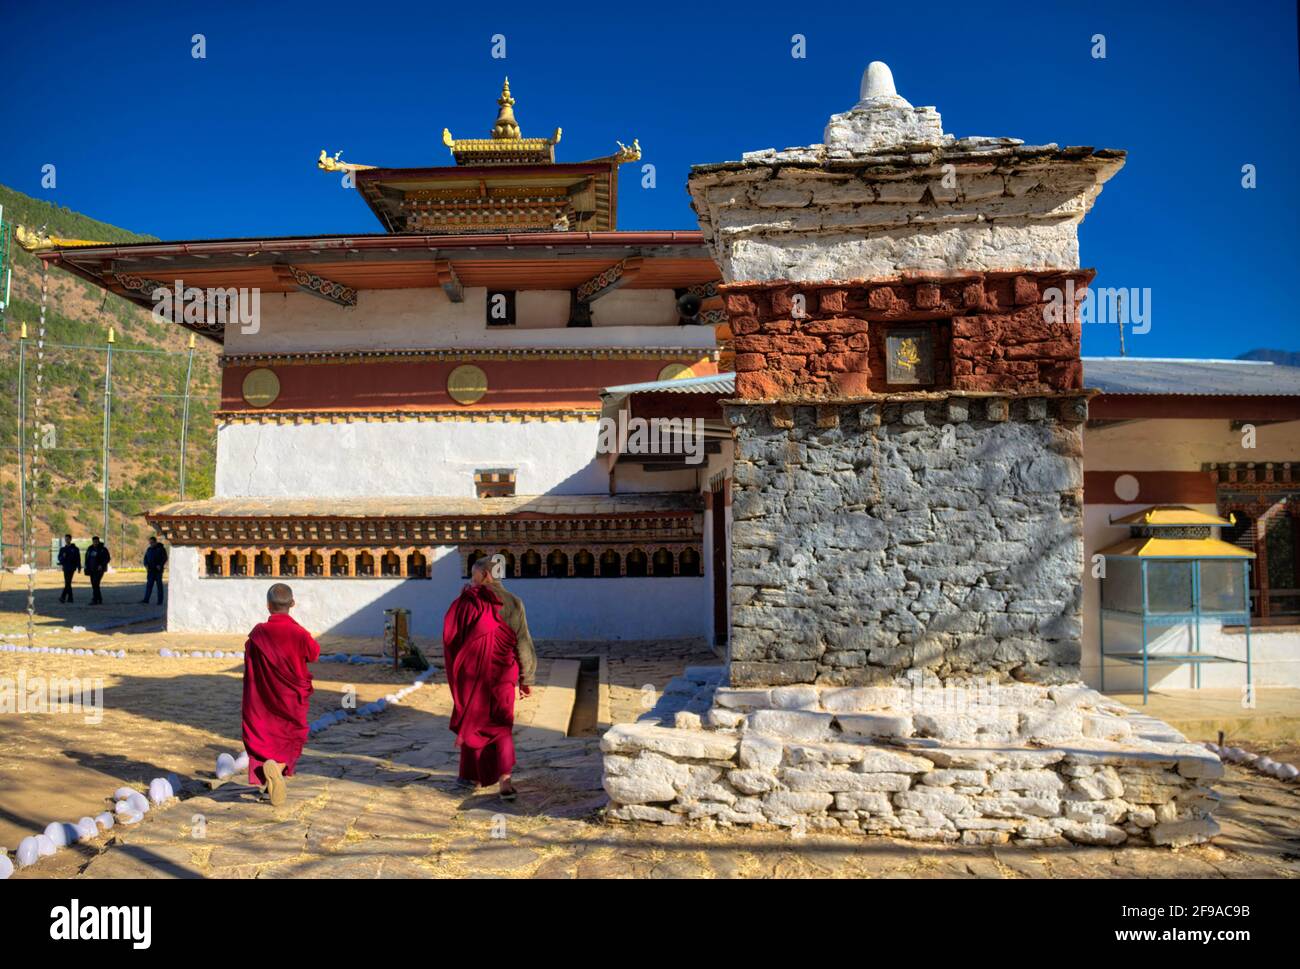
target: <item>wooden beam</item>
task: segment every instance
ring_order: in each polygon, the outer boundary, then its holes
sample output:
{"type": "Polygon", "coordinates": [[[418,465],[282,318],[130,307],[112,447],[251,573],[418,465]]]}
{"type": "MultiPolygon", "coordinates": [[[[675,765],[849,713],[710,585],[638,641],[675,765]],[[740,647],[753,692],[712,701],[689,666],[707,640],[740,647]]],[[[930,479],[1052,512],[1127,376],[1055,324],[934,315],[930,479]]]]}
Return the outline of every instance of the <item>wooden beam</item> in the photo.
{"type": "Polygon", "coordinates": [[[357,290],[293,265],[278,263],[271,267],[278,279],[284,284],[296,286],[299,290],[345,307],[355,307],[357,302],[357,290]]]}
{"type": "Polygon", "coordinates": [[[636,256],[624,258],[579,286],[576,291],[578,302],[591,303],[602,296],[619,288],[632,280],[641,269],[643,262],[643,257],[636,256]]]}
{"type": "Polygon", "coordinates": [[[446,260],[438,260],[433,263],[439,282],[451,303],[462,303],[464,299],[464,289],[450,261],[446,260]]]}

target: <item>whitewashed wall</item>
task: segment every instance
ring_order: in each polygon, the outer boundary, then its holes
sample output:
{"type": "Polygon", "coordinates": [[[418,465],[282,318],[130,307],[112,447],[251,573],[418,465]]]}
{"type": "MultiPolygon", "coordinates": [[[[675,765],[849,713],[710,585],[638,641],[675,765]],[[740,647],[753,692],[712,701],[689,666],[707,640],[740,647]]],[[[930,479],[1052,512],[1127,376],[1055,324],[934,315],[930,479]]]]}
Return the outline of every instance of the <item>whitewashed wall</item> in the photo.
{"type": "Polygon", "coordinates": [[[259,329],[253,334],[232,326],[224,339],[227,354],[435,348],[544,347],[675,347],[713,349],[716,343],[713,327],[679,326],[673,290],[616,290],[593,303],[593,328],[567,328],[569,300],[568,291],[523,291],[516,295],[516,327],[486,327],[486,288],[466,288],[464,302],[452,303],[441,288],[360,291],[356,308],[341,307],[304,293],[262,294],[259,329]]]}
{"type": "MultiPolygon", "coordinates": [[[[431,580],[399,579],[201,578],[201,557],[195,548],[175,547],[171,551],[168,602],[168,631],[244,633],[266,618],[265,591],[277,580],[291,584],[298,604],[292,614],[313,633],[371,637],[382,634],[385,608],[410,608],[415,636],[440,638],[444,613],[465,583],[454,546],[436,549],[431,580]]],[[[589,640],[621,640],[711,637],[707,577],[672,578],[550,579],[507,580],[507,586],[523,599],[534,639],[589,640]]]]}
{"type": "MultiPolygon", "coordinates": [[[[230,424],[218,428],[215,494],[220,497],[383,497],[428,495],[474,497],[474,469],[500,467],[517,468],[516,494],[608,494],[608,475],[596,458],[598,424],[594,421],[513,423],[497,422],[412,420],[397,422],[356,422],[344,424],[230,424]]],[[[637,481],[629,481],[626,491],[638,490],[637,481]]]]}
{"type": "MultiPolygon", "coordinates": [[[[1228,420],[1162,419],[1135,421],[1123,424],[1086,428],[1084,435],[1085,471],[1200,471],[1204,462],[1279,462],[1300,460],[1300,421],[1256,425],[1255,448],[1243,448],[1243,434],[1232,429],[1228,420]]],[[[1153,504],[1139,493],[1131,510],[1153,504]]]]}

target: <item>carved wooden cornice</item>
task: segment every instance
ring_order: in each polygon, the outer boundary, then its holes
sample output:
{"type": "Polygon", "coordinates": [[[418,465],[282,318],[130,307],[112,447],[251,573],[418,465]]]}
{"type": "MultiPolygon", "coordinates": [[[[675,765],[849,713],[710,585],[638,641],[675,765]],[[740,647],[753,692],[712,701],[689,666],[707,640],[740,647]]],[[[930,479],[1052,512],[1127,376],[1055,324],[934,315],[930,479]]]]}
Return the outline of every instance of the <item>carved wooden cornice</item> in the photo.
{"type": "Polygon", "coordinates": [[[406,362],[422,359],[438,362],[469,362],[485,360],[527,360],[608,359],[631,360],[695,361],[716,356],[716,350],[708,348],[662,347],[575,347],[553,348],[522,347],[516,348],[489,347],[485,348],[445,348],[382,350],[351,350],[223,354],[219,359],[220,366],[261,366],[331,364],[369,362],[406,362]]]}
{"type": "Polygon", "coordinates": [[[575,544],[594,547],[631,543],[696,543],[702,535],[702,516],[696,512],[615,516],[598,516],[563,518],[519,518],[508,516],[481,518],[342,517],[208,516],[149,514],[148,521],[171,544],[185,546],[304,548],[329,546],[370,547],[400,547],[469,546],[474,547],[547,546],[575,544]]]}
{"type": "Polygon", "coordinates": [[[373,411],[319,410],[313,411],[223,410],[215,412],[214,419],[219,425],[232,424],[325,424],[348,423],[394,423],[418,421],[492,423],[579,422],[598,421],[601,412],[597,409],[543,410],[473,410],[462,407],[457,409],[426,410],[373,411]]]}

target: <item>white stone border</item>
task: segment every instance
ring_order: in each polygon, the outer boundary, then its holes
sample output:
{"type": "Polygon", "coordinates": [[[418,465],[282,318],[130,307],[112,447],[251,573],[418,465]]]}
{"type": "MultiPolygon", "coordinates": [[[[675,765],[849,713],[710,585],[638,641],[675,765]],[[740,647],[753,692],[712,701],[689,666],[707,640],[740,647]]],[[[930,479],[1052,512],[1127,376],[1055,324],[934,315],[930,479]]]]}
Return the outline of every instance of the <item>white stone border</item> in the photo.
{"type": "MultiPolygon", "coordinates": [[[[148,798],[135,789],[124,786],[114,791],[115,808],[113,814],[105,810],[93,818],[86,816],[75,823],[51,822],[42,834],[24,837],[15,853],[19,868],[28,868],[71,844],[88,841],[115,827],[116,814],[125,825],[139,823],[150,809],[150,803],[157,806],[179,795],[180,781],[175,773],[150,781],[148,798]]],[[[432,665],[413,680],[411,684],[354,710],[341,709],[323,716],[308,724],[309,737],[353,716],[367,716],[380,714],[391,705],[400,705],[410,694],[423,687],[437,670],[432,665]]],[[[216,777],[224,781],[248,765],[247,752],[236,755],[222,753],[216,758],[216,777]]],[[[0,881],[9,878],[15,869],[6,849],[0,847],[0,881]]],[[[191,658],[174,654],[173,658],[191,658]]]]}
{"type": "Polygon", "coordinates": [[[1285,782],[1296,782],[1300,777],[1300,768],[1293,764],[1275,761],[1268,757],[1250,752],[1238,747],[1221,746],[1211,742],[1205,742],[1204,746],[1209,750],[1219,755],[1221,759],[1251,768],[1260,773],[1285,782]]]}
{"type": "Polygon", "coordinates": [[[121,659],[128,657],[125,650],[114,650],[62,647],[6,644],[0,646],[0,652],[87,656],[92,656],[121,659]]]}

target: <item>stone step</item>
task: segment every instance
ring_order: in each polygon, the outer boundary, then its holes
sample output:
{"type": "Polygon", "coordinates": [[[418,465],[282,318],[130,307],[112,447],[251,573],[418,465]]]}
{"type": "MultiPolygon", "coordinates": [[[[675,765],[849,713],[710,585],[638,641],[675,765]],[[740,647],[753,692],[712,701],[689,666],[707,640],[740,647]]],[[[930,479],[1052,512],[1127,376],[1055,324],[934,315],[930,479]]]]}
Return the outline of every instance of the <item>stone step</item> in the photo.
{"type": "Polygon", "coordinates": [[[547,743],[566,736],[576,700],[576,691],[581,663],[577,660],[557,659],[551,662],[547,681],[540,691],[535,712],[530,724],[517,732],[516,741],[517,746],[527,746],[534,743],[547,743]]]}

